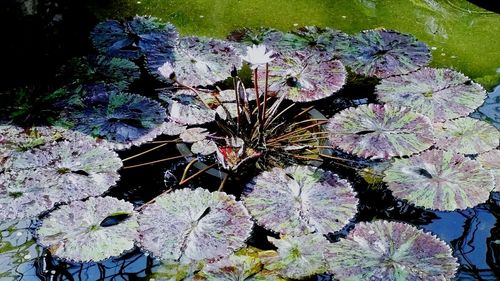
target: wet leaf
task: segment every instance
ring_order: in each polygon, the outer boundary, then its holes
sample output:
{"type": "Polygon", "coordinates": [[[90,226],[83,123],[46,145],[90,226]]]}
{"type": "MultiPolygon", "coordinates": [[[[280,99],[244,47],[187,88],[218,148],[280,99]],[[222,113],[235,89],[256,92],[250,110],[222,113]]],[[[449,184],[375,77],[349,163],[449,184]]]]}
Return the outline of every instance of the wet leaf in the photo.
{"type": "Polygon", "coordinates": [[[496,149],[480,154],[477,159],[485,169],[490,171],[493,175],[495,179],[495,190],[493,191],[500,192],[500,150],[496,149]]]}
{"type": "Polygon", "coordinates": [[[217,146],[215,142],[214,141],[205,139],[205,140],[198,141],[192,144],[191,148],[191,152],[195,154],[208,155],[215,153],[217,150],[217,146]]]}
{"type": "Polygon", "coordinates": [[[327,129],[330,133],[329,137],[332,144],[347,152],[366,158],[390,158],[394,156],[401,156],[410,155],[424,150],[433,145],[434,141],[432,126],[430,120],[423,115],[412,112],[408,108],[389,105],[368,104],[366,105],[361,105],[355,108],[349,108],[344,110],[330,118],[327,129]]]}
{"type": "Polygon", "coordinates": [[[191,128],[187,129],[180,134],[180,137],[183,142],[189,143],[193,143],[201,141],[206,139],[210,134],[207,130],[206,128],[194,127],[195,128],[191,128]]]}
{"type": "Polygon", "coordinates": [[[483,103],[486,96],[486,92],[480,85],[473,82],[466,76],[456,71],[449,69],[443,69],[424,68],[406,75],[385,78],[376,88],[376,93],[380,102],[396,105],[409,107],[413,110],[428,117],[434,122],[440,122],[459,117],[466,116],[473,111],[483,103]]]}
{"type": "Polygon", "coordinates": [[[141,248],[164,260],[193,261],[218,258],[229,255],[243,246],[245,241],[249,236],[253,225],[247,211],[243,205],[235,200],[234,196],[219,192],[212,192],[199,188],[194,190],[182,189],[156,198],[154,203],[144,208],[139,218],[140,230],[138,241],[141,248]]]}
{"type": "Polygon", "coordinates": [[[336,58],[340,57],[340,53],[347,47],[350,41],[348,35],[342,32],[326,27],[327,28],[322,28],[314,26],[306,26],[285,34],[278,44],[279,49],[283,48],[297,50],[302,50],[306,48],[313,48],[322,51],[326,51],[331,56],[336,58]]]}
{"type": "Polygon", "coordinates": [[[345,280],[385,280],[389,281],[404,280],[423,280],[434,281],[451,280],[454,276],[458,267],[457,260],[453,257],[451,248],[444,242],[437,237],[404,223],[383,221],[377,221],[370,223],[358,223],[345,239],[341,239],[338,243],[331,243],[325,252],[330,271],[336,279],[345,280]]]}
{"type": "Polygon", "coordinates": [[[430,62],[431,56],[429,48],[423,43],[418,41],[415,37],[392,30],[377,29],[373,30],[364,31],[353,36],[351,42],[347,48],[342,51],[342,62],[354,72],[361,75],[383,78],[395,75],[406,74],[426,65],[430,62]]]}
{"type": "Polygon", "coordinates": [[[463,209],[474,206],[488,200],[490,191],[494,189],[494,183],[492,175],[487,171],[483,169],[478,161],[472,160],[452,151],[434,150],[430,150],[417,155],[404,159],[395,159],[392,166],[385,170],[385,175],[384,180],[394,196],[404,199],[411,203],[425,208],[452,211],[456,209],[463,209]]]}
{"type": "Polygon", "coordinates": [[[216,112],[208,107],[199,99],[195,96],[191,95],[172,93],[167,93],[159,96],[160,99],[164,101],[168,104],[168,111],[169,119],[179,124],[184,125],[199,125],[215,121],[215,116],[216,112]]]}
{"type": "Polygon", "coordinates": [[[270,171],[264,171],[249,183],[244,193],[243,202],[257,223],[265,228],[279,233],[299,236],[310,233],[319,233],[326,234],[340,230],[353,218],[357,210],[358,199],[350,184],[347,180],[341,179],[334,173],[309,166],[292,166],[284,169],[280,168],[274,168],[270,171]]]}
{"type": "Polygon", "coordinates": [[[447,121],[443,123],[438,123],[434,124],[434,128],[436,139],[436,146],[440,148],[454,151],[465,154],[477,154],[491,150],[499,146],[500,132],[492,125],[487,122],[468,117],[465,117],[447,121]]]}
{"type": "Polygon", "coordinates": [[[41,224],[37,231],[38,237],[38,242],[49,249],[52,254],[60,258],[77,262],[98,261],[106,259],[113,256],[119,256],[125,251],[131,250],[134,246],[134,239],[138,230],[137,216],[134,214],[133,205],[127,202],[111,197],[92,197],[85,201],[75,201],[67,205],[62,206],[49,214],[49,216],[43,219],[41,224]],[[116,213],[126,214],[127,217],[112,225],[102,226],[102,221],[116,213]]]}

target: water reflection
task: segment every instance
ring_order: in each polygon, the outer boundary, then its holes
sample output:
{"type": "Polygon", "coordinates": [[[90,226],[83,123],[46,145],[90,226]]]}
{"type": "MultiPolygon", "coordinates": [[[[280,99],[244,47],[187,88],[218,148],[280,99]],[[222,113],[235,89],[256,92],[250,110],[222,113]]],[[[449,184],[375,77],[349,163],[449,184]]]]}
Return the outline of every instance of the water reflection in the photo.
{"type": "Polygon", "coordinates": [[[500,129],[500,84],[490,93],[482,106],[478,108],[478,110],[471,115],[474,117],[483,120],[485,120],[493,124],[496,128],[500,129]]]}

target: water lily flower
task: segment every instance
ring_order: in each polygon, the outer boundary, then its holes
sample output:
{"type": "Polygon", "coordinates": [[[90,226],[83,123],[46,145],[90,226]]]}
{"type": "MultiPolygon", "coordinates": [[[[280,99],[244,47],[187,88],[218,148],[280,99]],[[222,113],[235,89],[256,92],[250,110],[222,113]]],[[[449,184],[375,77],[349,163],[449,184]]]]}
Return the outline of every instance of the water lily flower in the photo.
{"type": "Polygon", "coordinates": [[[254,45],[251,47],[247,47],[247,50],[246,55],[241,57],[242,59],[250,64],[252,69],[256,69],[260,66],[270,62],[275,59],[271,56],[275,53],[271,50],[268,52],[266,52],[266,46],[264,45],[254,45]]]}

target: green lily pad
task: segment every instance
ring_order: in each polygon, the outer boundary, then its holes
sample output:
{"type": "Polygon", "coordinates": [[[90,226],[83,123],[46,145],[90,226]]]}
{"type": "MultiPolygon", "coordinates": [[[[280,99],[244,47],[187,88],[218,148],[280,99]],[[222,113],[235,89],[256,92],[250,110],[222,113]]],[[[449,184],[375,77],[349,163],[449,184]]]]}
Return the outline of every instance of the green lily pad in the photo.
{"type": "Polygon", "coordinates": [[[495,190],[493,191],[500,192],[500,150],[496,149],[480,154],[477,158],[477,159],[485,169],[490,171],[493,175],[495,179],[495,190]]]}

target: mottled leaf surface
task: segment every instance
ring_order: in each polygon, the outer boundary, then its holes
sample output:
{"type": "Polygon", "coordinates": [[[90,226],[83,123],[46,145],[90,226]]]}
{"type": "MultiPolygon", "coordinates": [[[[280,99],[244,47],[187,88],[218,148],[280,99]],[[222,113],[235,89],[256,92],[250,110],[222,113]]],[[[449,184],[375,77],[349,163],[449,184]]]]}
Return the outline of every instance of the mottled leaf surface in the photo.
{"type": "Polygon", "coordinates": [[[486,122],[469,117],[465,117],[447,121],[443,123],[435,123],[434,128],[436,139],[436,146],[440,148],[454,151],[465,154],[477,154],[491,150],[499,146],[500,132],[492,125],[486,122]]]}
{"type": "Polygon", "coordinates": [[[466,76],[456,71],[449,69],[423,68],[419,70],[405,75],[390,77],[383,79],[380,84],[376,86],[376,93],[380,102],[409,107],[413,110],[428,117],[434,122],[440,122],[459,117],[466,116],[473,111],[483,103],[486,96],[486,92],[480,85],[473,82],[466,76]]]}
{"type": "Polygon", "coordinates": [[[280,168],[274,168],[270,171],[265,171],[256,177],[248,184],[244,194],[243,202],[257,223],[267,229],[283,234],[288,234],[297,236],[315,232],[325,234],[339,230],[353,218],[357,210],[358,199],[349,182],[339,178],[336,174],[310,166],[291,166],[284,169],[280,168]]]}
{"type": "Polygon", "coordinates": [[[38,237],[38,242],[49,249],[52,254],[60,258],[77,262],[98,261],[111,257],[120,255],[125,251],[131,250],[134,246],[134,238],[136,237],[138,228],[137,217],[134,211],[131,203],[111,197],[92,197],[85,201],[75,201],[67,205],[62,206],[49,214],[42,222],[37,231],[38,237]],[[127,217],[116,224],[109,226],[101,226],[101,222],[108,217],[118,214],[127,214],[127,217]]]}
{"type": "Polygon", "coordinates": [[[456,259],[452,255],[452,250],[446,243],[435,236],[404,223],[380,221],[369,223],[362,222],[356,225],[346,238],[330,245],[325,252],[329,269],[336,279],[350,281],[375,280],[393,281],[404,280],[422,280],[435,281],[452,280],[458,267],[456,259]]]}
{"type": "Polygon", "coordinates": [[[496,192],[500,192],[500,150],[496,149],[480,154],[477,158],[477,159],[485,169],[490,171],[493,175],[495,179],[495,190],[496,192]]]}
{"type": "Polygon", "coordinates": [[[184,125],[199,125],[215,121],[215,116],[216,112],[208,107],[197,97],[192,95],[173,93],[166,93],[159,96],[160,99],[164,101],[168,104],[168,115],[171,120],[179,124],[184,125]]]}
{"type": "Polygon", "coordinates": [[[361,105],[355,108],[348,108],[333,116],[329,121],[327,125],[327,129],[330,133],[329,137],[332,144],[347,152],[366,158],[390,158],[394,156],[401,156],[410,155],[424,150],[433,145],[434,141],[433,130],[429,118],[417,113],[412,112],[409,108],[388,105],[369,104],[365,105],[361,105]]]}
{"type": "Polygon", "coordinates": [[[494,188],[493,176],[487,170],[483,169],[478,161],[472,160],[452,151],[434,150],[430,150],[417,155],[404,159],[396,159],[390,168],[386,169],[384,180],[394,196],[404,199],[411,203],[425,208],[452,211],[456,209],[463,209],[474,206],[488,200],[489,194],[494,188]]]}
{"type": "Polygon", "coordinates": [[[138,241],[140,247],[158,257],[164,259],[183,261],[210,259],[218,258],[229,255],[243,246],[245,241],[249,237],[253,224],[245,207],[232,196],[222,192],[210,192],[204,189],[199,188],[194,190],[186,189],[177,190],[171,193],[156,198],[154,203],[144,208],[139,218],[140,230],[138,241]]]}
{"type": "Polygon", "coordinates": [[[406,74],[426,65],[430,62],[431,56],[429,48],[423,43],[418,41],[415,37],[390,30],[379,29],[360,32],[352,37],[350,44],[342,52],[342,62],[354,72],[361,75],[383,78],[395,75],[406,74]]]}

